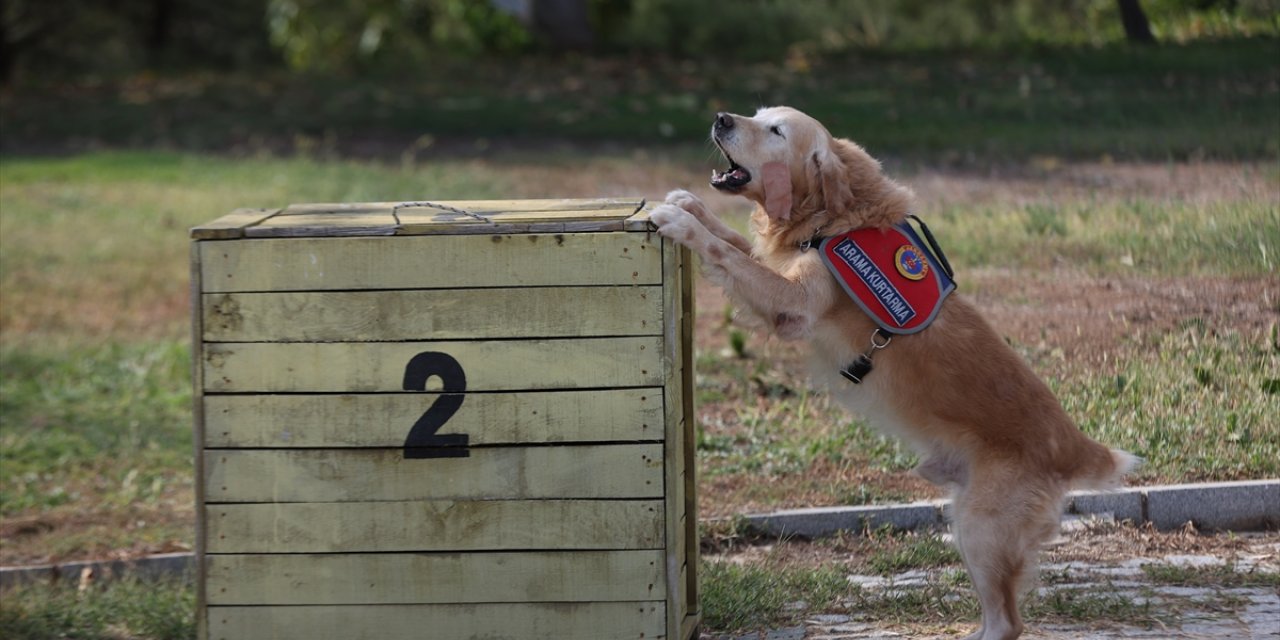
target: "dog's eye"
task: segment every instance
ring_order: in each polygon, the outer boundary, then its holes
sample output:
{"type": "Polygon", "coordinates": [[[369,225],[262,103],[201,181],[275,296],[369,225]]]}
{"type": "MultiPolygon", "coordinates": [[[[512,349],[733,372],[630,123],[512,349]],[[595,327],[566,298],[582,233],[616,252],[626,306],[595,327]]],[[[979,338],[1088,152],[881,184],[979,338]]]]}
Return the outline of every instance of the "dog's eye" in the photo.
{"type": "Polygon", "coordinates": [[[780,127],[775,125],[770,127],[770,131],[774,134],[781,136],[785,138],[782,133],[780,127]]]}

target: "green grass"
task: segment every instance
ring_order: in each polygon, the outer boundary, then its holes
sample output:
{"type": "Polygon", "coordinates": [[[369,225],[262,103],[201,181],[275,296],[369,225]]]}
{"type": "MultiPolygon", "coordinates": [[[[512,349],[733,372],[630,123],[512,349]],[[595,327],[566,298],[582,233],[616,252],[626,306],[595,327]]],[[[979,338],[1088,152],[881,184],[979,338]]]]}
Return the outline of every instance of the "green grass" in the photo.
{"type": "MultiPolygon", "coordinates": [[[[1047,269],[1063,263],[1094,273],[1128,273],[1158,275],[1236,275],[1274,272],[1280,265],[1280,213],[1273,199],[1237,193],[1224,193],[1215,203],[1194,202],[1176,194],[1152,194],[1118,199],[1100,190],[1091,193],[1046,195],[1043,201],[1019,207],[1006,202],[976,207],[971,203],[943,204],[922,212],[934,233],[945,240],[944,249],[953,265],[962,270],[980,267],[1047,269]]],[[[1280,183],[1280,165],[1263,165],[1251,170],[1261,170],[1273,184],[1280,183]]]]}
{"type": "Polygon", "coordinates": [[[730,562],[709,561],[702,564],[700,575],[703,624],[710,629],[725,631],[755,629],[793,622],[808,611],[825,609],[835,602],[836,598],[849,592],[850,588],[842,572],[834,568],[816,569],[797,566],[774,566],[767,564],[738,564],[730,562]]]}
{"type": "Polygon", "coordinates": [[[809,61],[800,65],[739,63],[720,55],[705,61],[649,61],[638,68],[631,59],[528,58],[518,61],[434,61],[432,72],[408,78],[214,74],[101,80],[49,86],[34,83],[7,94],[0,103],[8,144],[34,147],[94,144],[189,148],[342,148],[372,132],[395,142],[396,154],[427,138],[626,140],[632,142],[694,142],[705,138],[711,115],[720,110],[749,112],[761,104],[790,104],[810,112],[836,132],[862,141],[875,155],[925,155],[951,162],[1044,155],[1095,158],[1275,158],[1280,151],[1280,131],[1275,120],[1280,39],[1257,38],[1143,48],[1120,45],[991,52],[954,51],[863,55],[809,61]]]}
{"type": "Polygon", "coordinates": [[[762,406],[743,406],[736,410],[734,435],[719,435],[700,428],[697,444],[705,459],[714,463],[706,472],[713,475],[746,472],[776,476],[800,471],[819,461],[836,464],[846,461],[852,451],[862,452],[879,469],[890,471],[910,469],[916,462],[914,454],[898,441],[883,436],[861,419],[853,419],[839,407],[832,406],[825,395],[810,391],[789,378],[787,372],[774,369],[767,353],[751,358],[723,358],[719,354],[702,352],[697,363],[700,381],[697,387],[699,404],[714,403],[737,397],[757,397],[767,400],[762,406]]]}
{"type": "Polygon", "coordinates": [[[1255,568],[1240,570],[1233,561],[1224,564],[1205,566],[1190,566],[1155,563],[1142,565],[1142,570],[1146,577],[1154,583],[1179,586],[1229,588],[1254,587],[1280,589],[1280,572],[1271,571],[1255,568]]]}
{"type": "Polygon", "coordinates": [[[1184,482],[1273,477],[1280,475],[1280,397],[1267,382],[1280,377],[1280,345],[1231,331],[1219,332],[1192,321],[1184,329],[1161,336],[1155,345],[1126,362],[1118,376],[1088,376],[1065,382],[1050,380],[1069,414],[1075,416],[1082,430],[1094,437],[1146,459],[1138,477],[1177,479],[1184,482]]]}
{"type": "Polygon", "coordinates": [[[166,487],[191,485],[190,354],[187,344],[162,342],[131,345],[112,343],[95,347],[49,348],[36,345],[24,347],[6,345],[0,349],[0,475],[0,515],[6,516],[48,509],[90,497],[101,506],[124,507],[158,500],[166,495],[166,487]]]}
{"type": "Polygon", "coordinates": [[[8,640],[45,640],[55,638],[72,638],[78,640],[181,640],[195,637],[195,600],[193,587],[188,581],[167,580],[156,583],[124,580],[92,586],[80,592],[74,585],[32,585],[5,590],[0,611],[0,636],[8,640]]]}
{"type": "Polygon", "coordinates": [[[876,532],[875,537],[881,539],[880,543],[873,543],[872,548],[863,561],[872,571],[885,576],[890,576],[917,569],[929,569],[961,563],[960,555],[953,545],[943,540],[940,536],[929,534],[906,534],[894,535],[887,530],[876,532]]]}

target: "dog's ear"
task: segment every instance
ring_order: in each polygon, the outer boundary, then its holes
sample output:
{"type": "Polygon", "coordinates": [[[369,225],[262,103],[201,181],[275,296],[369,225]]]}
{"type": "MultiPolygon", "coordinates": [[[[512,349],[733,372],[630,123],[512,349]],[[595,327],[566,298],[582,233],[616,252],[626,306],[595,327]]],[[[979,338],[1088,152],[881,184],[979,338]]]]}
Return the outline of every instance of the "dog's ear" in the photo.
{"type": "MultiPolygon", "coordinates": [[[[848,169],[834,149],[825,148],[814,152],[810,157],[809,174],[810,188],[820,186],[823,196],[825,210],[832,214],[838,214],[848,211],[853,205],[854,198],[848,176],[848,169]]],[[[840,143],[832,139],[832,145],[840,143]]]]}
{"type": "Polygon", "coordinates": [[[765,210],[770,219],[784,221],[789,220],[792,206],[792,188],[790,172],[789,168],[783,162],[767,162],[762,167],[762,181],[765,200],[764,205],[765,210]]]}
{"type": "Polygon", "coordinates": [[[825,207],[830,215],[844,217],[858,226],[886,227],[900,221],[911,210],[912,192],[882,174],[881,165],[857,144],[844,139],[831,139],[829,146],[817,150],[811,155],[808,175],[811,185],[820,184],[825,207]]]}

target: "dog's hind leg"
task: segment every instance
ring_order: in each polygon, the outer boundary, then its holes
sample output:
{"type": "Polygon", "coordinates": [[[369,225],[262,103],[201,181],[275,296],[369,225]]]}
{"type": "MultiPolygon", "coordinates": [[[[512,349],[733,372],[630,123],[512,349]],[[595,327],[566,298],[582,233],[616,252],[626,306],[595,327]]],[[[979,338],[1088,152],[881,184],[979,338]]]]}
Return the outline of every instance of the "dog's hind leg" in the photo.
{"type": "Polygon", "coordinates": [[[953,452],[934,452],[928,456],[912,470],[915,474],[932,483],[939,486],[951,486],[960,487],[966,484],[968,472],[967,463],[959,453],[953,452]]]}
{"type": "Polygon", "coordinates": [[[1041,543],[1053,535],[1058,528],[1061,491],[1048,486],[1043,478],[1032,478],[1007,470],[979,469],[975,466],[966,485],[955,495],[952,525],[955,540],[968,570],[982,608],[982,628],[965,640],[1013,640],[1021,635],[1023,625],[1018,608],[1018,600],[1023,591],[1035,580],[1037,568],[1036,559],[1041,543]]]}

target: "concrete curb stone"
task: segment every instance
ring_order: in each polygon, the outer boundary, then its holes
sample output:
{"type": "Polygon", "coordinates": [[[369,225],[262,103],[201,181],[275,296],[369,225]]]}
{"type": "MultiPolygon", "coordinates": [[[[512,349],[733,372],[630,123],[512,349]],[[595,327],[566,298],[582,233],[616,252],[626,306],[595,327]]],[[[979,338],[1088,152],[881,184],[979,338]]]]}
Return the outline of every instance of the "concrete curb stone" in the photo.
{"type": "MultiPolygon", "coordinates": [[[[1160,530],[1177,529],[1190,522],[1201,531],[1242,531],[1280,528],[1280,479],[1141,487],[1099,492],[1074,492],[1069,495],[1066,513],[1078,515],[1109,515],[1118,521],[1129,520],[1137,524],[1150,523],[1160,530]]],[[[950,506],[948,500],[897,505],[795,509],[743,516],[747,525],[758,533],[773,536],[823,537],[841,531],[859,532],[867,528],[876,529],[886,524],[901,530],[936,529],[946,527],[950,506]]]]}
{"type": "Polygon", "coordinates": [[[26,584],[77,581],[85,570],[92,571],[96,580],[106,580],[127,575],[141,579],[154,579],[184,575],[194,575],[194,553],[180,552],[149,556],[132,560],[67,562],[61,564],[24,567],[0,567],[0,589],[26,584]]]}
{"type": "Polygon", "coordinates": [[[1191,520],[1199,530],[1252,530],[1280,528],[1280,479],[1223,483],[1171,485],[1146,490],[1146,520],[1152,522],[1159,530],[1176,528],[1191,520]]]}

